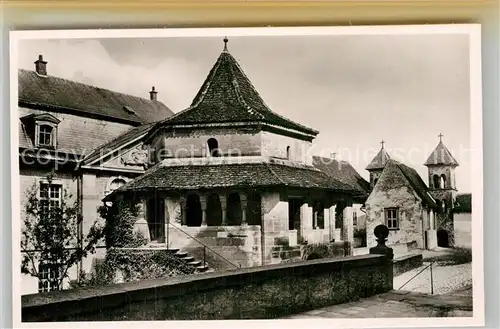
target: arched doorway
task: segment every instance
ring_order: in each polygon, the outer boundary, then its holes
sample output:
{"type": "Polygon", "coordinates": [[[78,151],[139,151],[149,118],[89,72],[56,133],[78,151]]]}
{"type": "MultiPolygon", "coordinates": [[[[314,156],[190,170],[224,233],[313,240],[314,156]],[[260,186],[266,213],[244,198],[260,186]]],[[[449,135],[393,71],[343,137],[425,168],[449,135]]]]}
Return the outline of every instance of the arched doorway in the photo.
{"type": "Polygon", "coordinates": [[[262,219],[261,197],[260,194],[256,193],[252,193],[248,196],[247,215],[247,221],[249,225],[261,225],[262,219]]]}
{"type": "Polygon", "coordinates": [[[227,221],[229,226],[232,226],[241,225],[242,215],[242,210],[240,197],[238,193],[232,193],[228,196],[227,203],[227,221]]]}
{"type": "Polygon", "coordinates": [[[195,226],[193,227],[201,226],[202,220],[202,211],[201,206],[200,199],[198,195],[193,194],[188,196],[186,202],[186,225],[189,226],[195,226]]]}
{"type": "Polygon", "coordinates": [[[442,229],[437,231],[437,243],[439,247],[449,247],[449,237],[447,231],[442,229]]]}
{"type": "Polygon", "coordinates": [[[218,195],[214,194],[210,194],[207,199],[207,225],[210,226],[220,226],[222,223],[222,210],[220,200],[218,195]]]}

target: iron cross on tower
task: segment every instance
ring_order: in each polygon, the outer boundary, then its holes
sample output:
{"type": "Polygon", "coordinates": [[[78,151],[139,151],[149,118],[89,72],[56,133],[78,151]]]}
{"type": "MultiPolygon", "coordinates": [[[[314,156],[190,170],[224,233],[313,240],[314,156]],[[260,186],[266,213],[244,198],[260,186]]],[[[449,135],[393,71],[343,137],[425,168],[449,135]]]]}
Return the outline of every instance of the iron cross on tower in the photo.
{"type": "Polygon", "coordinates": [[[380,143],[382,147],[383,150],[385,142],[383,139],[380,143]]]}
{"type": "Polygon", "coordinates": [[[438,136],[440,140],[441,143],[442,141],[442,137],[444,136],[441,132],[438,136]]]}

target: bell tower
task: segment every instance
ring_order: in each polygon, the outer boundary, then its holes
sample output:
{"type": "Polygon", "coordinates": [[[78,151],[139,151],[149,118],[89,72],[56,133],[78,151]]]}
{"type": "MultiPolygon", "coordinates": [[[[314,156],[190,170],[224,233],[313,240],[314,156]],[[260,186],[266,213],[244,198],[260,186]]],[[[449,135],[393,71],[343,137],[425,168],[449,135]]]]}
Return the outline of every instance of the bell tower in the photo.
{"type": "Polygon", "coordinates": [[[442,141],[443,136],[440,132],[439,136],[439,142],[424,164],[428,169],[429,192],[436,201],[438,208],[436,213],[437,225],[438,230],[446,230],[450,239],[448,244],[452,244],[453,230],[453,216],[452,209],[453,209],[457,193],[455,177],[455,168],[460,165],[442,141]]]}
{"type": "Polygon", "coordinates": [[[381,144],[381,148],[377,155],[373,159],[370,163],[365,169],[370,172],[370,189],[373,189],[379,178],[387,162],[390,158],[384,147],[385,142],[383,140],[379,143],[381,144]]]}

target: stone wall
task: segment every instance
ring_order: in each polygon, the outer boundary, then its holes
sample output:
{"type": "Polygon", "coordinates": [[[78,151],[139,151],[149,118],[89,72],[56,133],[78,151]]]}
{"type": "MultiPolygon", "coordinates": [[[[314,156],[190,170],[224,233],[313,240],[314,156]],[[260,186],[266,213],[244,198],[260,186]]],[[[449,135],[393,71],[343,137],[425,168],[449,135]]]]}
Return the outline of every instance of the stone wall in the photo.
{"type": "Polygon", "coordinates": [[[207,144],[208,139],[213,138],[217,140],[219,149],[222,155],[243,156],[260,155],[261,134],[255,130],[231,128],[219,129],[210,129],[184,130],[182,131],[168,132],[163,135],[163,143],[160,143],[165,149],[158,155],[163,158],[203,157],[207,156],[209,152],[207,144]]]}
{"type": "Polygon", "coordinates": [[[318,260],[234,270],[229,272],[199,274],[163,280],[154,280],[97,287],[26,296],[22,297],[22,322],[63,321],[172,320],[245,319],[257,319],[276,318],[325,306],[347,302],[389,291],[393,289],[393,273],[392,262],[382,255],[366,255],[338,259],[318,260]]]}
{"type": "Polygon", "coordinates": [[[309,152],[312,147],[312,143],[290,137],[284,136],[269,132],[262,132],[261,135],[262,146],[261,144],[262,155],[272,157],[287,159],[287,147],[289,147],[289,160],[292,161],[305,164],[312,165],[312,156],[309,152]]]}
{"type": "Polygon", "coordinates": [[[458,214],[454,214],[454,245],[458,247],[466,247],[470,248],[472,245],[472,218],[471,213],[460,213],[458,214]]]}

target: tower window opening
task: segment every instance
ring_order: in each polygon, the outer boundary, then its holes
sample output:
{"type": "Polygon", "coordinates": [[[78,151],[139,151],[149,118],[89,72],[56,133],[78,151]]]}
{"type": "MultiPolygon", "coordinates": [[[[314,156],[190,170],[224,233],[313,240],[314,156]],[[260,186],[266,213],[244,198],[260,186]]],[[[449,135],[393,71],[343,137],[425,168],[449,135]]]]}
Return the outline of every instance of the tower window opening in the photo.
{"type": "Polygon", "coordinates": [[[220,152],[218,146],[218,141],[214,138],[210,138],[207,142],[208,147],[210,156],[215,157],[216,157],[220,156],[220,152]]]}

